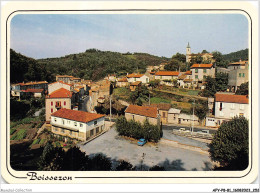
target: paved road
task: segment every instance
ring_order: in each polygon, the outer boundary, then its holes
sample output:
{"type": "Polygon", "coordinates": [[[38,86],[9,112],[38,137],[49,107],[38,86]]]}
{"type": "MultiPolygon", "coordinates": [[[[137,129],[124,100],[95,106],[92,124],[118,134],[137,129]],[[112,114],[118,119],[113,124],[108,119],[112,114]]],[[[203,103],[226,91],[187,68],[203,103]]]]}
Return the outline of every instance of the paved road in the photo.
{"type": "Polygon", "coordinates": [[[165,144],[159,143],[155,145],[150,143],[148,143],[141,147],[137,145],[137,141],[132,141],[118,136],[114,128],[113,128],[106,133],[90,142],[84,145],[79,145],[83,151],[85,151],[88,155],[101,153],[112,159],[114,167],[117,160],[123,159],[129,162],[138,168],[146,171],[150,167],[156,165],[164,166],[167,171],[198,170],[209,170],[211,166],[210,159],[207,155],[201,154],[197,152],[189,150],[173,147],[165,144]]]}

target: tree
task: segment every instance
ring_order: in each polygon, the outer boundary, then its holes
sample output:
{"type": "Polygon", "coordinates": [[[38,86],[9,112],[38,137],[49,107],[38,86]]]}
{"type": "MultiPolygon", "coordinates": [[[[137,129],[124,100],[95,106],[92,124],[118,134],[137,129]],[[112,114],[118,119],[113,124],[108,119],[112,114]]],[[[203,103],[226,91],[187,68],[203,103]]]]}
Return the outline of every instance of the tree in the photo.
{"type": "Polygon", "coordinates": [[[152,80],[148,83],[151,88],[152,86],[152,90],[153,89],[159,86],[160,82],[160,80],[158,79],[154,80],[152,80]]]}
{"type": "Polygon", "coordinates": [[[218,67],[222,67],[227,68],[228,63],[229,62],[225,60],[221,52],[215,51],[216,52],[212,52],[213,56],[213,58],[215,61],[216,66],[218,67]]]}
{"type": "Polygon", "coordinates": [[[234,117],[231,121],[223,122],[219,128],[214,136],[212,141],[210,145],[210,149],[209,151],[211,159],[220,163],[220,167],[216,167],[215,170],[245,170],[248,166],[249,147],[248,136],[249,128],[248,121],[245,117],[242,116],[238,117],[234,117]]]}
{"type": "Polygon", "coordinates": [[[242,83],[237,90],[235,94],[238,95],[248,95],[248,89],[249,87],[248,86],[249,82],[245,82],[247,83],[242,83]]]}
{"type": "Polygon", "coordinates": [[[215,77],[216,83],[216,90],[217,92],[222,91],[226,91],[228,87],[228,75],[229,74],[225,73],[219,72],[221,73],[216,73],[215,77]]]}
{"type": "Polygon", "coordinates": [[[173,58],[172,59],[178,60],[179,62],[184,63],[186,62],[186,56],[183,54],[177,53],[171,57],[173,58]]]}
{"type": "Polygon", "coordinates": [[[132,171],[134,168],[132,164],[124,160],[120,160],[119,163],[119,164],[116,168],[115,170],[118,171],[132,171]]]}
{"type": "Polygon", "coordinates": [[[200,53],[210,53],[206,50],[204,50],[200,53]]]}
{"type": "Polygon", "coordinates": [[[164,66],[164,69],[170,71],[178,71],[181,64],[181,62],[180,61],[176,59],[172,59],[168,64],[164,66]]]}

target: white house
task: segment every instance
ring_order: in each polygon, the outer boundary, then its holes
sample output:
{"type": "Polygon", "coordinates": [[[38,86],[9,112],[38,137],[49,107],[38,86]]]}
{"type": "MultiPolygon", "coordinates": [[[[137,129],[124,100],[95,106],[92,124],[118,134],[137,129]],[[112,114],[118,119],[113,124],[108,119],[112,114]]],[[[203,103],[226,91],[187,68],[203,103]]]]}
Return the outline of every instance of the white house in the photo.
{"type": "Polygon", "coordinates": [[[170,80],[177,79],[180,74],[181,76],[181,73],[176,71],[159,71],[155,73],[155,79],[164,80],[170,80]]]}
{"type": "Polygon", "coordinates": [[[226,94],[222,94],[218,93],[216,94],[215,95],[215,117],[207,117],[206,120],[206,126],[213,126],[213,127],[221,125],[222,122],[225,121],[231,120],[233,117],[238,116],[243,116],[247,118],[248,120],[249,116],[249,102],[248,95],[242,95],[226,94]]]}
{"type": "Polygon", "coordinates": [[[144,74],[138,74],[135,73],[127,75],[127,78],[128,82],[132,83],[138,81],[140,81],[144,84],[149,82],[149,77],[144,74]]]}
{"type": "Polygon", "coordinates": [[[104,130],[105,124],[104,115],[79,111],[68,109],[62,108],[51,115],[51,129],[54,134],[85,141],[90,138],[100,133],[104,130]]]}
{"type": "Polygon", "coordinates": [[[69,91],[72,91],[72,85],[70,84],[64,83],[63,81],[59,81],[57,82],[53,82],[55,83],[48,84],[48,93],[51,93],[61,88],[63,88],[69,91]]]}
{"type": "Polygon", "coordinates": [[[205,81],[206,76],[210,76],[214,78],[215,76],[215,69],[213,65],[214,64],[194,64],[191,66],[192,78],[195,82],[201,82],[205,81]]]}

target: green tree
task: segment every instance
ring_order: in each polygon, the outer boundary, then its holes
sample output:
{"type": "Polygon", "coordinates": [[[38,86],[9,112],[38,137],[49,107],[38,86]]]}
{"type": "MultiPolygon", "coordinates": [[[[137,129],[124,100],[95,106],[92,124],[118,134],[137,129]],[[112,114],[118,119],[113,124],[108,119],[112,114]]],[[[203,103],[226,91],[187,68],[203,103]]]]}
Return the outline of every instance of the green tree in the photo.
{"type": "Polygon", "coordinates": [[[230,121],[222,123],[215,135],[210,145],[210,149],[209,151],[211,159],[220,163],[220,167],[216,167],[215,170],[243,170],[248,167],[249,153],[249,147],[248,136],[249,128],[248,121],[245,117],[239,116],[241,117],[235,117],[230,121]]]}
{"type": "Polygon", "coordinates": [[[168,71],[178,71],[181,64],[181,62],[180,61],[176,59],[172,59],[169,63],[164,66],[164,69],[168,71]]]}
{"type": "Polygon", "coordinates": [[[118,171],[132,171],[134,168],[132,164],[124,160],[120,160],[118,165],[115,170],[118,171]]]}
{"type": "Polygon", "coordinates": [[[157,88],[159,86],[160,82],[160,80],[158,79],[154,80],[152,80],[148,83],[151,88],[152,86],[152,89],[157,88]]]}
{"type": "Polygon", "coordinates": [[[238,95],[248,95],[248,89],[249,87],[248,86],[249,82],[245,82],[247,83],[242,83],[237,90],[235,94],[238,95]]]}
{"type": "Polygon", "coordinates": [[[206,50],[204,50],[200,53],[210,53],[206,50]]]}
{"type": "Polygon", "coordinates": [[[228,64],[228,61],[225,60],[221,52],[217,51],[213,51],[215,52],[212,52],[213,56],[213,58],[215,61],[216,66],[218,67],[222,67],[227,68],[228,64]]]}
{"type": "Polygon", "coordinates": [[[183,54],[177,53],[171,57],[173,58],[172,59],[178,60],[179,62],[184,63],[186,62],[186,56],[183,54]]]}

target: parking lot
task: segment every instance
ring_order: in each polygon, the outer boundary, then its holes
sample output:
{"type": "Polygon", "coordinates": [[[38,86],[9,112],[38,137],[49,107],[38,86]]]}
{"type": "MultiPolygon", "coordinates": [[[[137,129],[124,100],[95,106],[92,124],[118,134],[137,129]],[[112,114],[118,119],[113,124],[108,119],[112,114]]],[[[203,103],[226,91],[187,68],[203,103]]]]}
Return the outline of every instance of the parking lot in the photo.
{"type": "Polygon", "coordinates": [[[165,169],[170,171],[197,170],[209,170],[211,166],[210,159],[208,156],[194,151],[178,148],[173,147],[165,144],[159,143],[156,144],[148,143],[143,146],[138,146],[137,141],[129,140],[117,135],[117,133],[113,127],[111,130],[90,142],[84,145],[80,146],[81,150],[85,151],[88,155],[93,154],[101,153],[105,155],[113,160],[118,160],[122,159],[129,162],[133,165],[140,169],[144,170],[156,165],[164,166],[165,169]]]}

